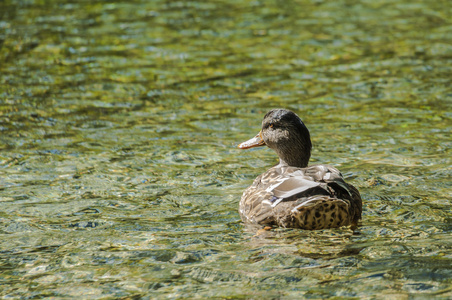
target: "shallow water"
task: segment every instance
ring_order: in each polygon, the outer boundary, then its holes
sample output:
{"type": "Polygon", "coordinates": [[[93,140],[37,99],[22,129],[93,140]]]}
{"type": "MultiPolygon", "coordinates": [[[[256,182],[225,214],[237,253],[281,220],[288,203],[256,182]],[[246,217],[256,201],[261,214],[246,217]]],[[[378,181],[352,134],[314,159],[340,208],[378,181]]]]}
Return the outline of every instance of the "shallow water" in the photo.
{"type": "Polygon", "coordinates": [[[144,298],[372,298],[415,299],[452,297],[451,205],[452,5],[446,1],[111,1],[107,3],[84,1],[28,1],[0,1],[0,202],[0,295],[4,298],[144,298]],[[271,149],[238,150],[236,145],[256,134],[265,111],[278,106],[295,110],[310,128],[314,149],[311,163],[328,163],[338,167],[349,181],[359,188],[364,200],[363,220],[355,233],[347,228],[317,231],[278,229],[254,237],[256,229],[242,225],[237,210],[241,193],[255,177],[277,161],[271,149]]]}

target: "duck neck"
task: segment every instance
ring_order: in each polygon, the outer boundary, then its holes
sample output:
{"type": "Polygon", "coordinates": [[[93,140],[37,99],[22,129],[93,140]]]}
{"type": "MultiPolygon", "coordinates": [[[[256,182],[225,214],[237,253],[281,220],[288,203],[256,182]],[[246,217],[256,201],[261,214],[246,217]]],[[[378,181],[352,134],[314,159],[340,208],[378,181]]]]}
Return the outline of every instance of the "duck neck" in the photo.
{"type": "Polygon", "coordinates": [[[309,162],[310,156],[310,150],[312,149],[299,149],[298,151],[294,152],[289,148],[290,149],[285,149],[290,151],[288,152],[285,151],[278,153],[278,155],[280,159],[280,165],[283,166],[290,166],[294,167],[303,168],[307,167],[309,162]]]}
{"type": "Polygon", "coordinates": [[[306,168],[308,165],[308,160],[296,161],[291,161],[287,162],[281,158],[280,159],[279,165],[284,166],[289,166],[301,168],[306,168]]]}

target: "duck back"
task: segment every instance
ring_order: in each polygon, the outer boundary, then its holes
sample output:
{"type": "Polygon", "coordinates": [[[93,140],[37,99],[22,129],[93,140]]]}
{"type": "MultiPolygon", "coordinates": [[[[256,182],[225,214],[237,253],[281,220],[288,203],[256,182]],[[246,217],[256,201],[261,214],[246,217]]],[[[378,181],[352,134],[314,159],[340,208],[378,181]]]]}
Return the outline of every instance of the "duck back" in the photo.
{"type": "Polygon", "coordinates": [[[338,169],[328,165],[314,165],[304,168],[276,165],[256,178],[251,186],[246,189],[241,198],[239,211],[243,221],[266,225],[275,225],[283,227],[300,228],[313,230],[317,229],[334,228],[349,225],[355,226],[361,217],[362,209],[362,201],[358,190],[351,185],[346,183],[338,169]]]}

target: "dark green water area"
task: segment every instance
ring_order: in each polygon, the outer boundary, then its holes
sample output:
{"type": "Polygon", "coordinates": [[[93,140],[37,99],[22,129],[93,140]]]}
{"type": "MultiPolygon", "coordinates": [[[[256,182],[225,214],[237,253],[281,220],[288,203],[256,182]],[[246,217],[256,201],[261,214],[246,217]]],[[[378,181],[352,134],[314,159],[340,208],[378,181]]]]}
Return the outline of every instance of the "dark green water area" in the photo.
{"type": "Polygon", "coordinates": [[[424,0],[176,1],[84,1],[4,0],[0,2],[0,298],[5,299],[307,299],[450,299],[452,295],[452,177],[452,2],[424,0]],[[347,181],[358,187],[364,200],[363,219],[355,233],[349,228],[314,231],[277,228],[260,235],[240,221],[238,203],[242,193],[255,177],[276,163],[278,157],[269,149],[238,150],[236,145],[258,133],[263,115],[271,108],[290,108],[299,114],[310,130],[314,146],[311,163],[324,163],[339,167],[347,181]]]}

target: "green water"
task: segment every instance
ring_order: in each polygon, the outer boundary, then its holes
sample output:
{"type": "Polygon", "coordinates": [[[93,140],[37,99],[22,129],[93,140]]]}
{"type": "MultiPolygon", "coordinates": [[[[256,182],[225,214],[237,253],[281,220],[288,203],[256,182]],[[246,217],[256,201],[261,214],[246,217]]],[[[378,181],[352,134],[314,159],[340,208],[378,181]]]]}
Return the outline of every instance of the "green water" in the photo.
{"type": "Polygon", "coordinates": [[[234,298],[269,299],[323,298],[370,299],[450,299],[452,295],[451,179],[452,83],[452,4],[448,1],[320,1],[58,1],[0,1],[0,297],[5,298],[99,299],[234,298]],[[311,163],[328,163],[338,167],[349,181],[359,188],[364,200],[363,219],[356,233],[347,228],[317,231],[277,229],[255,238],[255,229],[242,225],[237,209],[241,193],[255,178],[278,160],[270,149],[240,151],[235,145],[257,134],[264,112],[277,106],[295,110],[310,129],[314,147],[311,163]]]}

